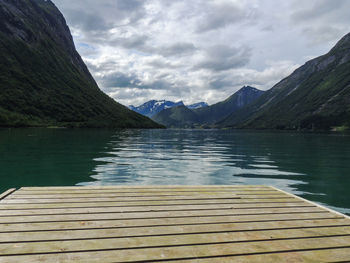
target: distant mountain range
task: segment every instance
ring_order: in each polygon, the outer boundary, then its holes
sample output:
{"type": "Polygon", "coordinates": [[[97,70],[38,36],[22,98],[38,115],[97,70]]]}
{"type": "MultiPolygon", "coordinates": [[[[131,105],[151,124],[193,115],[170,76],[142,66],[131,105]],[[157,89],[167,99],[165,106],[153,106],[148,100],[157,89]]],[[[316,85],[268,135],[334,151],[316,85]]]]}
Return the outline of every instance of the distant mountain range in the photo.
{"type": "Polygon", "coordinates": [[[62,14],[51,1],[43,0],[0,0],[0,127],[29,126],[57,126],[80,127],[107,127],[130,128],[155,128],[161,126],[147,118],[130,110],[126,107],[116,102],[100,90],[77,51],[76,51],[70,31],[62,14]]]}
{"type": "Polygon", "coordinates": [[[138,107],[129,106],[132,110],[116,102],[101,91],[75,48],[70,31],[62,14],[51,1],[41,0],[0,0],[0,127],[46,126],[138,128],[162,128],[157,122],[168,127],[204,127],[258,129],[315,130],[345,129],[350,127],[350,34],[345,35],[328,53],[307,62],[269,90],[265,92],[249,86],[244,87],[224,101],[209,106],[203,102],[185,106],[183,102],[160,101],[152,100],[138,107]],[[153,121],[146,117],[152,117],[153,121]]]}
{"type": "Polygon", "coordinates": [[[168,127],[184,127],[188,128],[199,127],[210,127],[221,120],[243,107],[251,103],[261,96],[265,92],[249,86],[245,86],[238,91],[234,94],[224,101],[215,104],[210,106],[199,108],[194,109],[190,109],[182,105],[180,106],[174,107],[161,111],[157,114],[152,117],[153,120],[168,127]]]}
{"type": "MultiPolygon", "coordinates": [[[[178,106],[185,106],[183,102],[182,101],[176,102],[169,101],[163,100],[151,100],[137,107],[136,107],[132,105],[127,106],[132,110],[143,115],[148,117],[152,117],[160,112],[165,109],[167,109],[178,106]]],[[[200,102],[187,106],[186,107],[190,109],[197,109],[208,106],[208,104],[204,102],[200,102]]]]}
{"type": "Polygon", "coordinates": [[[205,102],[198,102],[200,103],[195,103],[190,105],[186,105],[187,108],[191,109],[195,109],[204,108],[210,106],[205,102]]]}
{"type": "Polygon", "coordinates": [[[183,107],[176,107],[164,110],[151,118],[157,122],[170,127],[206,127],[250,129],[275,129],[298,130],[342,130],[350,128],[350,33],[342,38],[327,54],[308,61],[289,76],[282,80],[269,90],[265,92],[249,87],[244,87],[225,101],[203,108],[191,110],[183,107]]]}
{"type": "Polygon", "coordinates": [[[326,54],[309,61],[295,71],[288,77],[282,80],[253,103],[233,113],[225,119],[216,124],[220,127],[243,128],[256,129],[281,129],[304,130],[319,130],[344,129],[350,127],[350,33],[345,36],[326,54]]]}

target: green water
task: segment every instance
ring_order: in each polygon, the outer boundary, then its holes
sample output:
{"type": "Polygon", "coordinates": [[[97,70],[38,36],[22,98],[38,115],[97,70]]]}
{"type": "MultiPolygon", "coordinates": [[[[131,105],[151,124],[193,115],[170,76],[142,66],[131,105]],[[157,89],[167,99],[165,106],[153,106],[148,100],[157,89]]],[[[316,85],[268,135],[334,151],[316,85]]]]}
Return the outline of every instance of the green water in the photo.
{"type": "Polygon", "coordinates": [[[350,136],[342,134],[312,134],[232,131],[200,130],[128,130],[124,131],[102,130],[38,129],[0,129],[0,192],[12,187],[29,186],[110,185],[161,184],[207,184],[259,184],[272,185],[345,213],[350,214],[350,136]]]}

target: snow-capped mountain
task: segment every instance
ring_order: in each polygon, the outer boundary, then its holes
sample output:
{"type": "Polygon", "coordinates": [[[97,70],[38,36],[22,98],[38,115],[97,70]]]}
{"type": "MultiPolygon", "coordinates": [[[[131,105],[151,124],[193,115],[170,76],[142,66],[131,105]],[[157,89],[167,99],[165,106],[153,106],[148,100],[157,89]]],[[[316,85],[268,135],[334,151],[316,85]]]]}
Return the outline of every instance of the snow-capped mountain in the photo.
{"type": "Polygon", "coordinates": [[[151,100],[137,107],[135,107],[132,105],[129,106],[129,110],[130,109],[148,117],[151,117],[163,110],[166,109],[177,106],[181,106],[184,105],[182,101],[176,102],[169,101],[163,100],[151,100]]]}
{"type": "Polygon", "coordinates": [[[205,102],[201,102],[193,104],[185,106],[190,109],[197,109],[205,107],[206,107],[210,106],[205,102]]]}

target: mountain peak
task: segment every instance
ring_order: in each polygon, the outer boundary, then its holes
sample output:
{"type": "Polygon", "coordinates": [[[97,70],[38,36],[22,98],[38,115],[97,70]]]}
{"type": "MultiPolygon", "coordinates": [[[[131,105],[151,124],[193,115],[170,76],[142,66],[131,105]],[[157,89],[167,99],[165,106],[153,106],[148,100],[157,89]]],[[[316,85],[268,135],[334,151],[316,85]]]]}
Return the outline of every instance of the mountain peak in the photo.
{"type": "Polygon", "coordinates": [[[243,86],[239,91],[238,89],[238,92],[253,91],[262,91],[257,89],[257,88],[252,87],[248,85],[247,86],[243,86]]]}
{"type": "Polygon", "coordinates": [[[130,109],[143,115],[149,117],[151,117],[163,110],[165,109],[172,108],[172,107],[184,105],[183,101],[175,102],[164,100],[150,100],[136,107],[132,105],[129,106],[129,110],[130,109]]]}
{"type": "Polygon", "coordinates": [[[247,103],[243,101],[245,97],[254,98],[254,99],[258,97],[264,93],[264,91],[260,90],[250,86],[244,86],[224,101],[228,102],[231,101],[235,103],[239,100],[242,102],[238,104],[240,105],[244,105],[247,104],[247,103]]]}
{"type": "Polygon", "coordinates": [[[197,102],[199,103],[190,104],[192,105],[187,105],[187,108],[192,109],[197,109],[206,107],[210,106],[205,102],[197,102]]]}
{"type": "Polygon", "coordinates": [[[245,86],[230,97],[224,101],[215,104],[210,106],[206,103],[202,102],[186,106],[181,105],[170,109],[165,109],[152,117],[155,121],[168,127],[208,127],[213,125],[217,122],[246,105],[254,101],[261,96],[265,92],[249,86],[245,86]]]}
{"type": "Polygon", "coordinates": [[[341,38],[333,48],[332,51],[334,50],[346,48],[349,49],[350,47],[350,33],[347,34],[341,38]]]}
{"type": "Polygon", "coordinates": [[[349,85],[350,81],[350,34],[347,34],[326,54],[313,59],[307,62],[277,84],[252,104],[245,107],[230,116],[220,123],[220,125],[238,128],[281,129],[319,129],[328,130],[334,127],[350,127],[350,112],[348,107],[350,99],[349,85]]]}

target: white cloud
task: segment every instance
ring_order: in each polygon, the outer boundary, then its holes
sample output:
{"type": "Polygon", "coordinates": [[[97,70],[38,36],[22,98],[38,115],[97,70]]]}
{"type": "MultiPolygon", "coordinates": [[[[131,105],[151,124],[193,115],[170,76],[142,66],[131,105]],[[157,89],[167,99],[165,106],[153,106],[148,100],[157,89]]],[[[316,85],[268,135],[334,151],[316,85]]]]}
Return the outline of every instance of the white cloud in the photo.
{"type": "Polygon", "coordinates": [[[350,17],[348,13],[350,1],[346,0],[287,0],[283,1],[267,0],[101,0],[53,0],[63,13],[72,31],[76,46],[102,90],[123,104],[140,104],[150,99],[182,100],[186,103],[205,101],[212,103],[225,99],[244,85],[249,85],[266,90],[288,75],[299,65],[303,64],[309,58],[327,52],[350,27],[350,17]]]}

